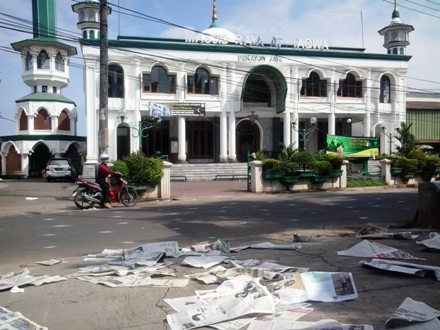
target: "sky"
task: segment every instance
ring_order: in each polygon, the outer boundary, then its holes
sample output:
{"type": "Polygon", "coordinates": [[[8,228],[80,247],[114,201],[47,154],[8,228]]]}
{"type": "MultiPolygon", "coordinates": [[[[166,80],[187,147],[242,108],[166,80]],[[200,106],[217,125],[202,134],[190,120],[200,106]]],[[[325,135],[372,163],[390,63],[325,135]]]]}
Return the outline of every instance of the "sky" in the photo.
{"type": "MultiPolygon", "coordinates": [[[[377,32],[390,24],[394,5],[393,0],[216,0],[218,21],[221,27],[239,35],[261,36],[266,43],[270,43],[273,37],[279,37],[286,41],[296,38],[326,39],[330,47],[342,47],[365,48],[365,52],[385,54],[386,50],[383,46],[383,37],[377,32]]],[[[187,32],[183,27],[199,31],[207,29],[211,23],[213,0],[108,0],[113,13],[108,17],[109,39],[116,39],[118,35],[125,36],[167,38],[184,38],[187,32]]],[[[30,88],[23,83],[21,76],[22,65],[20,54],[12,50],[11,43],[32,38],[32,0],[0,1],[0,136],[16,134],[15,123],[16,100],[30,93],[30,88]],[[23,27],[18,29],[13,28],[18,23],[23,27]]],[[[412,56],[407,75],[407,88],[416,91],[440,93],[440,0],[398,0],[398,7],[402,23],[413,25],[415,30],[409,36],[410,44],[407,48],[407,54],[412,56]]],[[[56,9],[58,34],[58,40],[76,47],[78,54],[70,59],[70,84],[61,93],[76,103],[78,118],[78,135],[86,136],[85,98],[83,88],[83,62],[80,45],[77,41],[80,36],[80,31],[76,26],[78,18],[71,8],[78,0],[56,0],[56,9]]]]}

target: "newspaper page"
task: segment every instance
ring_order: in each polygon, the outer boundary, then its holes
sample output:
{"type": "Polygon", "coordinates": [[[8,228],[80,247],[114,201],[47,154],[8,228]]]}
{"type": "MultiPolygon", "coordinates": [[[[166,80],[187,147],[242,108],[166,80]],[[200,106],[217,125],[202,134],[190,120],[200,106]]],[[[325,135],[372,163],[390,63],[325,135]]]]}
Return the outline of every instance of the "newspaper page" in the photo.
{"type": "Polygon", "coordinates": [[[263,285],[251,279],[243,290],[233,295],[218,299],[210,303],[194,308],[190,308],[174,314],[167,315],[167,322],[172,330],[187,330],[210,325],[231,320],[251,314],[273,314],[275,311],[275,304],[272,296],[268,290],[263,285]]]}
{"type": "Polygon", "coordinates": [[[207,269],[212,267],[223,262],[224,260],[228,258],[229,257],[223,256],[208,256],[202,255],[204,256],[196,257],[186,257],[182,262],[183,265],[187,265],[198,268],[202,268],[207,269]]]}
{"type": "Polygon", "coordinates": [[[41,285],[45,283],[49,283],[67,280],[67,278],[59,276],[51,276],[45,275],[35,276],[29,275],[30,271],[26,268],[21,271],[16,273],[11,272],[5,275],[0,275],[0,291],[6,290],[10,289],[14,287],[20,287],[26,285],[32,285],[37,286],[41,285]]]}
{"type": "Polygon", "coordinates": [[[426,260],[426,259],[415,257],[401,250],[385,245],[367,240],[364,240],[347,250],[336,252],[341,256],[364,257],[369,257],[385,259],[403,259],[422,260],[426,260]]]}
{"type": "Polygon", "coordinates": [[[43,327],[39,325],[25,317],[19,312],[13,312],[3,307],[0,307],[0,329],[3,330],[47,330],[47,327],[43,327]]]}
{"type": "Polygon", "coordinates": [[[408,297],[407,297],[394,313],[391,318],[386,321],[386,328],[402,328],[406,330],[425,330],[440,329],[440,322],[437,317],[440,317],[440,313],[438,310],[434,309],[422,302],[416,301],[408,297]]]}
{"type": "Polygon", "coordinates": [[[267,287],[272,294],[280,300],[280,304],[288,304],[299,303],[311,300],[312,301],[333,302],[351,300],[358,298],[356,287],[351,273],[335,272],[307,272],[303,273],[295,274],[280,281],[268,284],[267,287]]]}
{"type": "Polygon", "coordinates": [[[403,273],[423,277],[429,272],[433,272],[435,276],[437,281],[440,281],[440,267],[410,263],[393,260],[373,259],[370,261],[372,262],[360,261],[360,265],[367,267],[390,271],[403,273]]]}
{"type": "Polygon", "coordinates": [[[418,235],[414,235],[413,236],[411,232],[405,232],[389,233],[386,227],[381,227],[371,224],[367,224],[356,234],[356,238],[380,238],[403,239],[413,239],[418,237],[418,235]]]}
{"type": "Polygon", "coordinates": [[[420,245],[424,245],[427,248],[435,252],[440,252],[440,234],[435,232],[431,232],[428,239],[421,241],[417,241],[416,243],[420,245]]]}
{"type": "Polygon", "coordinates": [[[374,330],[374,328],[370,325],[365,324],[361,325],[347,324],[341,324],[335,320],[327,319],[322,320],[315,322],[291,321],[282,321],[278,320],[274,321],[266,320],[260,320],[257,318],[256,320],[252,321],[247,330],[287,330],[285,329],[294,330],[327,330],[331,329],[344,330],[374,330]]]}
{"type": "Polygon", "coordinates": [[[280,245],[276,245],[272,243],[268,242],[264,242],[264,243],[253,244],[249,247],[255,249],[268,249],[287,250],[296,250],[301,249],[301,245],[300,243],[290,244],[280,245]]]}

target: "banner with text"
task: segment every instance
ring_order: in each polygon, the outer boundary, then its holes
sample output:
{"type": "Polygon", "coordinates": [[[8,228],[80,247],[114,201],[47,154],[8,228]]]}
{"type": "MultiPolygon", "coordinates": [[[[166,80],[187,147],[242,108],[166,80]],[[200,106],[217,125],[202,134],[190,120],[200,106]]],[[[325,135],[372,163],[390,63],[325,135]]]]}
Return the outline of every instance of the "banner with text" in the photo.
{"type": "Polygon", "coordinates": [[[163,104],[156,102],[150,102],[149,107],[151,117],[167,117],[171,116],[186,117],[205,117],[205,103],[179,103],[163,104]]]}
{"type": "Polygon", "coordinates": [[[371,157],[379,155],[379,139],[374,137],[349,137],[343,136],[327,135],[327,144],[326,153],[332,153],[341,155],[345,157],[371,157]]]}

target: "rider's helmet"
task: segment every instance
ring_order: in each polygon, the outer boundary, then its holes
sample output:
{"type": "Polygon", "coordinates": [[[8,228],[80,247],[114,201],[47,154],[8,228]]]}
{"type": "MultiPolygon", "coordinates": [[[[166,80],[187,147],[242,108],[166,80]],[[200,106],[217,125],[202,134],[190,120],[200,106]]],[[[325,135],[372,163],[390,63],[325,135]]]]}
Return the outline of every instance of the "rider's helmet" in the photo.
{"type": "Polygon", "coordinates": [[[100,155],[100,161],[108,160],[109,159],[109,155],[104,153],[100,155]]]}

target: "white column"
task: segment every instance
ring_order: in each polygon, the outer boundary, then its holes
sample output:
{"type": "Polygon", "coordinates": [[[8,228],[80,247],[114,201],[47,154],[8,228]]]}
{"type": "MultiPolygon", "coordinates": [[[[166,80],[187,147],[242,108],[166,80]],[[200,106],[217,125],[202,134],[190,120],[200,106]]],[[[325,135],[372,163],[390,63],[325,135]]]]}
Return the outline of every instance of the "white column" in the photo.
{"type": "MultiPolygon", "coordinates": [[[[299,79],[298,70],[299,69],[296,69],[295,80],[297,84],[295,91],[296,95],[293,106],[294,106],[293,111],[293,115],[291,119],[292,123],[296,123],[296,129],[300,128],[299,127],[299,114],[298,110],[299,106],[300,93],[302,85],[302,80],[299,79]]],[[[295,130],[293,128],[293,124],[292,125],[292,130],[291,128],[292,136],[292,144],[294,144],[296,148],[299,148],[299,133],[295,130]]]]}
{"type": "Polygon", "coordinates": [[[95,179],[96,167],[98,163],[99,152],[98,147],[98,101],[97,99],[99,84],[97,80],[99,77],[99,67],[97,68],[98,61],[91,59],[85,59],[84,76],[85,76],[84,81],[85,105],[86,121],[87,125],[86,129],[87,143],[86,151],[87,150],[86,160],[83,166],[83,171],[82,178],[87,179],[95,179]]]}
{"type": "Polygon", "coordinates": [[[186,134],[185,136],[186,130],[186,126],[185,117],[178,117],[178,162],[181,163],[185,163],[187,162],[186,155],[186,134]]]}
{"type": "Polygon", "coordinates": [[[28,134],[31,135],[34,133],[34,119],[35,119],[34,115],[30,114],[27,116],[28,124],[28,134]]]}
{"type": "MultiPolygon", "coordinates": [[[[227,145],[227,116],[226,109],[222,109],[222,111],[220,114],[220,162],[228,162],[227,145]]],[[[229,102],[227,102],[227,107],[229,104],[229,102]]]]}
{"type": "Polygon", "coordinates": [[[371,87],[372,89],[371,80],[371,71],[369,71],[367,75],[366,84],[366,90],[365,97],[364,101],[366,105],[364,120],[364,136],[367,137],[371,137],[370,133],[371,129],[370,130],[371,124],[371,87]]]}
{"type": "Polygon", "coordinates": [[[337,91],[335,81],[335,72],[333,69],[331,76],[329,92],[330,91],[329,97],[330,95],[330,112],[328,116],[328,134],[331,135],[335,135],[336,130],[335,126],[336,114],[335,116],[336,100],[336,95],[337,91]]]}
{"type": "Polygon", "coordinates": [[[229,113],[229,120],[228,124],[229,128],[229,154],[228,156],[229,162],[237,162],[236,153],[236,123],[235,112],[233,108],[229,113]]]}
{"type": "Polygon", "coordinates": [[[50,117],[51,121],[51,130],[52,134],[58,134],[58,117],[56,116],[52,116],[50,117]]]}

